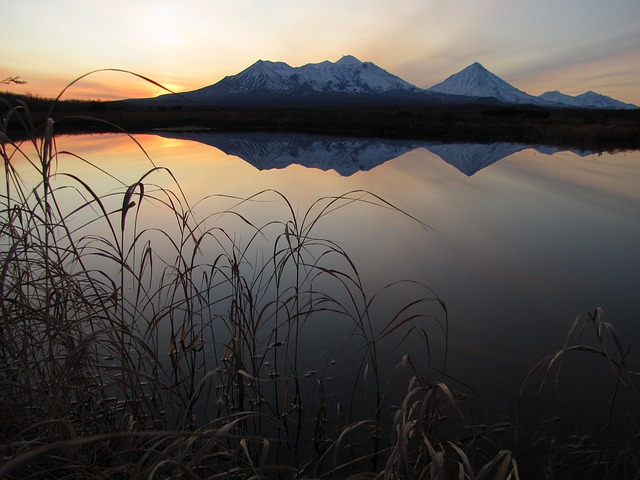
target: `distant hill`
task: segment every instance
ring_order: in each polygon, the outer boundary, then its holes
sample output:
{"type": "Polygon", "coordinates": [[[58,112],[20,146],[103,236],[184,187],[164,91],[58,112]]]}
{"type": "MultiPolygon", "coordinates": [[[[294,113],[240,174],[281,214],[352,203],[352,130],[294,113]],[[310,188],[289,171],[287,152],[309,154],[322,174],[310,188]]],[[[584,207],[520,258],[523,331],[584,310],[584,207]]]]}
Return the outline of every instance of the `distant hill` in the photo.
{"type": "Polygon", "coordinates": [[[634,109],[639,107],[632,104],[622,102],[607,96],[590,91],[577,96],[572,96],[560,93],[559,91],[552,91],[541,94],[538,98],[546,101],[571,107],[584,108],[624,109],[634,109]]]}
{"type": "Polygon", "coordinates": [[[537,97],[526,93],[511,85],[476,62],[428,89],[422,89],[392,74],[370,62],[363,62],[348,54],[335,62],[325,61],[294,68],[285,63],[260,60],[239,73],[224,78],[216,83],[196,90],[173,95],[163,95],[153,98],[127,100],[139,104],[164,105],[237,105],[270,106],[357,104],[367,105],[376,104],[394,105],[439,103],[444,104],[494,103],[551,107],[561,107],[601,109],[632,109],[637,107],[591,91],[574,97],[556,92],[548,92],[537,97]]]}

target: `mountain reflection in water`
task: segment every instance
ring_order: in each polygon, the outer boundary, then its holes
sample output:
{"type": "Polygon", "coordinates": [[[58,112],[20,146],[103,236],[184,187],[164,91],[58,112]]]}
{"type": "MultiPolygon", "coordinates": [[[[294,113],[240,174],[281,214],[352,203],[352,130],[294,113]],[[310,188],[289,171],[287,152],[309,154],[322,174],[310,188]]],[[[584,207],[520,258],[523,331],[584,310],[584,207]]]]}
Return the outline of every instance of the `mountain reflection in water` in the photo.
{"type": "MultiPolygon", "coordinates": [[[[229,155],[237,156],[260,170],[281,169],[293,164],[326,171],[333,170],[342,176],[350,176],[357,172],[370,170],[388,161],[420,148],[428,150],[469,177],[498,161],[522,150],[534,149],[540,153],[548,155],[567,150],[559,147],[497,142],[491,143],[449,143],[396,139],[333,137],[314,135],[283,133],[229,133],[160,131],[158,135],[167,138],[196,141],[216,148],[229,155]]],[[[594,152],[571,151],[584,157],[594,152]]]]}

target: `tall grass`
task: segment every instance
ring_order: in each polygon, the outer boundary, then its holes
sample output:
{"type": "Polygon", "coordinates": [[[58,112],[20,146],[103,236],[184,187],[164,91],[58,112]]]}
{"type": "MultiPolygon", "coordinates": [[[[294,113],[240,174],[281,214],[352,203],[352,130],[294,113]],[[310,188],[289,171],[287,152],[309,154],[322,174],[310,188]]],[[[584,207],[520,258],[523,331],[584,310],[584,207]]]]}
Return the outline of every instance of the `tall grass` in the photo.
{"type": "MultiPolygon", "coordinates": [[[[0,136],[5,179],[0,205],[0,409],[0,478],[166,478],[239,478],[366,477],[389,478],[519,478],[515,442],[498,442],[500,430],[514,431],[514,423],[478,426],[466,410],[464,397],[449,386],[446,368],[448,316],[444,302],[427,286],[411,281],[392,281],[381,291],[369,295],[354,263],[342,244],[317,234],[326,218],[346,208],[385,208],[425,227],[421,222],[371,192],[357,191],[319,199],[300,212],[278,191],[265,190],[245,199],[214,195],[192,203],[168,169],[156,165],[131,136],[150,166],[132,183],[122,183],[91,159],[57,149],[54,120],[35,126],[26,104],[6,105],[0,136]],[[404,338],[422,338],[424,355],[418,362],[402,352],[404,338]],[[81,161],[94,170],[90,180],[63,169],[65,157],[81,161]],[[413,298],[393,311],[376,308],[394,298],[396,291],[413,292],[413,298]],[[266,220],[251,215],[253,205],[267,203],[280,213],[266,220]],[[107,176],[119,187],[104,194],[96,189],[95,176],[107,176]],[[12,121],[24,130],[21,141],[12,140],[7,133],[12,121]],[[23,181],[24,165],[39,177],[35,185],[23,181]],[[350,387],[337,395],[331,383],[338,380],[350,387]],[[327,345],[321,343],[328,330],[336,333],[327,345]],[[155,222],[161,216],[171,219],[171,227],[155,222]],[[444,351],[434,347],[434,337],[446,345],[444,351]],[[324,351],[312,363],[310,351],[324,351]]],[[[601,354],[615,371],[618,389],[634,383],[621,341],[615,335],[617,358],[607,351],[568,346],[547,361],[549,372],[568,351],[586,350],[601,354]]],[[[624,468],[636,469],[638,456],[628,448],[624,468]]],[[[542,363],[527,377],[523,391],[543,367],[542,363]]],[[[597,332],[615,332],[609,324],[599,322],[597,332]]]]}
{"type": "Polygon", "coordinates": [[[526,454],[521,459],[524,464],[532,463],[543,466],[546,473],[560,477],[599,478],[640,478],[640,395],[637,371],[630,367],[632,345],[626,345],[613,324],[605,320],[602,308],[577,316],[570,327],[562,348],[542,359],[529,373],[524,380],[518,396],[518,414],[525,419],[521,428],[526,444],[526,454]],[[534,422],[530,412],[532,398],[528,394],[537,380],[538,384],[536,403],[543,399],[548,403],[544,405],[551,413],[548,417],[534,422]],[[570,396],[577,391],[578,401],[573,403],[564,402],[562,398],[570,396]]]}
{"type": "Polygon", "coordinates": [[[360,191],[319,199],[300,214],[279,191],[262,191],[249,198],[209,197],[192,206],[169,171],[152,163],[137,181],[101,195],[89,181],[61,168],[70,156],[92,167],[96,176],[110,176],[94,162],[57,148],[53,119],[38,131],[25,104],[10,106],[3,122],[2,149],[6,177],[2,199],[1,341],[0,345],[2,421],[2,475],[60,477],[99,473],[103,476],[169,474],[208,476],[233,473],[241,476],[273,471],[306,471],[375,469],[381,450],[383,400],[386,394],[377,348],[382,339],[418,328],[428,343],[428,330],[446,336],[446,314],[439,299],[426,287],[413,283],[423,294],[386,321],[372,322],[371,308],[385,293],[367,296],[355,265],[339,243],[313,235],[323,219],[354,203],[396,209],[371,193],[360,191]],[[309,322],[340,329],[330,356],[317,361],[313,372],[304,364],[302,349],[309,347],[309,322]],[[344,364],[343,351],[358,354],[345,369],[352,385],[351,395],[338,400],[325,394],[326,371],[335,363],[344,364]],[[268,201],[284,206],[285,218],[256,223],[243,209],[251,204],[268,201]],[[14,142],[6,133],[9,122],[20,123],[28,139],[14,142]],[[37,171],[37,185],[25,184],[18,164],[37,171]],[[160,228],[149,221],[161,212],[173,220],[171,228],[160,228]],[[354,448],[337,450],[347,442],[354,448]],[[215,211],[216,202],[227,205],[215,211]]]}

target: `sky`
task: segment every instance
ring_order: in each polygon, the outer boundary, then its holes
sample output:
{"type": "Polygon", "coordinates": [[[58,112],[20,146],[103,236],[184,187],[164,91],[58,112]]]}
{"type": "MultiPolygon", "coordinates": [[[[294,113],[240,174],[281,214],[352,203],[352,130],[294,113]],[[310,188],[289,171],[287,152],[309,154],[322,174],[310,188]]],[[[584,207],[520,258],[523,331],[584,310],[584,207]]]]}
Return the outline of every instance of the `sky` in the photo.
{"type": "MultiPolygon", "coordinates": [[[[1,85],[1,89],[53,98],[78,77],[95,70],[112,68],[126,70],[150,78],[174,91],[188,91],[216,83],[227,75],[234,75],[259,60],[283,61],[294,67],[326,60],[337,61],[346,53],[375,64],[421,88],[431,87],[476,61],[517,88],[535,96],[554,89],[573,96],[591,90],[640,106],[640,0],[223,0],[0,0],[0,79],[17,76],[27,84],[1,85]]],[[[98,72],[81,79],[67,90],[62,98],[91,99],[147,98],[164,92],[156,86],[128,73],[98,72]]]]}

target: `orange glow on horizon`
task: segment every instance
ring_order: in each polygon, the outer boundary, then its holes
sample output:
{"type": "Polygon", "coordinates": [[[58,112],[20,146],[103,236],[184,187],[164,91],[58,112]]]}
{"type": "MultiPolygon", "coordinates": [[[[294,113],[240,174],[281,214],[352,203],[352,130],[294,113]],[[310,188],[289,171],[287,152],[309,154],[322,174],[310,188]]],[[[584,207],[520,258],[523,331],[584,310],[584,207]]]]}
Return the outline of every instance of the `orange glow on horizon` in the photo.
{"type": "MultiPolygon", "coordinates": [[[[52,79],[44,79],[36,78],[32,81],[27,78],[19,78],[25,80],[26,84],[14,84],[0,85],[0,92],[4,91],[17,94],[31,95],[44,98],[54,99],[63,92],[61,100],[94,100],[105,101],[135,98],[147,98],[169,93],[168,91],[144,79],[128,73],[122,72],[98,71],[79,80],[71,76],[67,79],[63,79],[58,76],[52,79]]],[[[167,89],[174,92],[181,92],[201,87],[199,86],[187,86],[175,83],[166,83],[149,75],[141,75],[163,86],[167,89]]]]}

